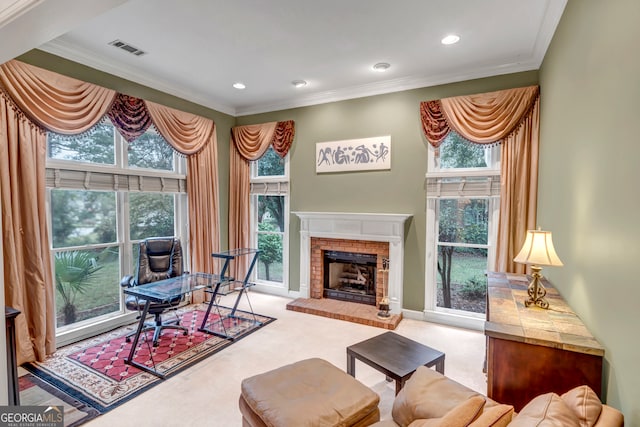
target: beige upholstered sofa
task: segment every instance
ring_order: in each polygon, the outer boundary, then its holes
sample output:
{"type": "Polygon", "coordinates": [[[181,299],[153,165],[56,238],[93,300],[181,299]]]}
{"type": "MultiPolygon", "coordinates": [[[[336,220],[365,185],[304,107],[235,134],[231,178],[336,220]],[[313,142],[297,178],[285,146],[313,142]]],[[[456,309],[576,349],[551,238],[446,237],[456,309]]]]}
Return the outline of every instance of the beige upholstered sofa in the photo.
{"type": "Polygon", "coordinates": [[[577,387],[560,396],[552,392],[536,397],[516,414],[512,406],[496,402],[426,367],[419,367],[394,400],[391,419],[379,421],[378,395],[337,367],[321,359],[307,359],[243,380],[239,403],[245,427],[351,426],[400,427],[510,426],[619,427],[624,425],[622,413],[613,408],[602,404],[596,394],[588,386],[577,387]]]}
{"type": "Polygon", "coordinates": [[[494,426],[527,427],[531,426],[594,427],[614,426],[620,427],[624,425],[622,414],[612,407],[602,404],[596,394],[587,386],[577,387],[561,395],[549,393],[538,396],[532,400],[515,415],[513,406],[496,402],[426,367],[420,367],[407,382],[394,401],[392,412],[392,420],[379,421],[374,427],[405,427],[468,426],[475,427],[494,426]]]}

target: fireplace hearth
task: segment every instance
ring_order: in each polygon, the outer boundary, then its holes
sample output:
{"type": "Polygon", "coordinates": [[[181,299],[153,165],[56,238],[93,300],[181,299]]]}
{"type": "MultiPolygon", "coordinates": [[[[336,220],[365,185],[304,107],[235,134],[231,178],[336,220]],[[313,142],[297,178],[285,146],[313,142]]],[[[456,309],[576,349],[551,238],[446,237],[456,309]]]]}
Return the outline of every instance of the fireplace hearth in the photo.
{"type": "Polygon", "coordinates": [[[372,305],[376,306],[376,278],[377,254],[371,254],[328,250],[323,253],[323,280],[324,284],[323,297],[372,305]]]}

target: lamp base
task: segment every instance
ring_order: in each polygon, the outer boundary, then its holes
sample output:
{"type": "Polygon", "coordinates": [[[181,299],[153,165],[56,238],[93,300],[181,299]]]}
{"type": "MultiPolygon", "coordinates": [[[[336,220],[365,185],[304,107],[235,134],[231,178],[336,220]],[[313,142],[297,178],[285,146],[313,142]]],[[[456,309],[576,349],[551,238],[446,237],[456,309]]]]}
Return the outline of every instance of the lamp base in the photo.
{"type": "Polygon", "coordinates": [[[544,298],[546,294],[546,290],[542,284],[541,281],[542,276],[540,272],[542,268],[535,265],[531,267],[533,272],[532,275],[532,280],[528,287],[528,292],[529,298],[524,302],[526,307],[533,305],[544,309],[548,309],[549,305],[548,301],[544,298]]]}

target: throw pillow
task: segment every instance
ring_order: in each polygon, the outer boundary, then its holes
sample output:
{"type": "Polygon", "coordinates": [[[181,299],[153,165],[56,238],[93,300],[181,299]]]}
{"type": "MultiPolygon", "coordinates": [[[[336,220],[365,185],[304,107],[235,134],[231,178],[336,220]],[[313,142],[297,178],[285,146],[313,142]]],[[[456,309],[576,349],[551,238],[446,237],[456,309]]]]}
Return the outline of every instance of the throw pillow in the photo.
{"type": "Polygon", "coordinates": [[[512,420],[514,412],[513,406],[504,404],[499,404],[494,406],[488,407],[485,406],[481,415],[468,426],[470,427],[503,427],[508,425],[512,420]]]}
{"type": "Polygon", "coordinates": [[[579,421],[581,427],[592,427],[598,419],[602,410],[602,403],[594,391],[589,387],[585,385],[574,388],[561,396],[566,405],[571,408],[578,417],[579,421]]]}
{"type": "Polygon", "coordinates": [[[536,397],[529,402],[519,413],[513,420],[509,427],[528,427],[532,426],[543,427],[581,427],[577,415],[564,402],[556,393],[548,393],[536,397]]]}
{"type": "Polygon", "coordinates": [[[485,398],[479,395],[470,398],[460,403],[440,418],[428,419],[418,419],[413,421],[408,427],[465,427],[469,426],[471,422],[479,416],[485,403],[485,398]]]}
{"type": "Polygon", "coordinates": [[[420,366],[406,383],[394,400],[392,411],[393,420],[401,427],[405,427],[417,419],[430,419],[443,417],[449,411],[462,402],[472,397],[481,395],[429,368],[420,366]]]}

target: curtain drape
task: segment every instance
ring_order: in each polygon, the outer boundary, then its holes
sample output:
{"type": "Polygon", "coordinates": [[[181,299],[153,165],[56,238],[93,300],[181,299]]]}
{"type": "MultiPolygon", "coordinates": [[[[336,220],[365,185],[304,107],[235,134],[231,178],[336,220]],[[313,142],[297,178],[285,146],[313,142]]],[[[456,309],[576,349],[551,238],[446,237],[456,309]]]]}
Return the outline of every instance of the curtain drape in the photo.
{"type": "Polygon", "coordinates": [[[111,121],[126,141],[130,143],[145,133],[152,124],[151,116],[147,110],[145,102],[141,99],[122,94],[116,94],[113,104],[107,114],[111,121]]]}
{"type": "MultiPolygon", "coordinates": [[[[231,133],[232,143],[230,149],[229,241],[229,245],[231,249],[248,247],[250,240],[250,162],[261,158],[271,145],[280,157],[285,157],[291,147],[295,133],[295,126],[293,121],[283,121],[252,125],[232,127],[231,133]]],[[[235,266],[234,277],[245,277],[247,266],[242,263],[235,266]]]]}
{"type": "Polygon", "coordinates": [[[12,60],[0,66],[0,89],[2,93],[2,131],[0,135],[2,171],[3,230],[11,230],[3,234],[5,277],[5,300],[25,315],[16,318],[19,363],[42,359],[55,350],[55,290],[51,273],[48,236],[44,200],[45,192],[46,130],[68,135],[80,134],[89,130],[107,115],[124,138],[131,142],[153,124],[174,149],[188,157],[187,193],[189,200],[190,246],[192,257],[192,269],[204,272],[213,272],[210,254],[219,249],[217,142],[214,121],[196,115],[172,109],[16,61],[12,60]]]}
{"type": "Polygon", "coordinates": [[[71,78],[17,61],[13,60],[0,65],[0,82],[12,99],[25,114],[33,121],[47,130],[62,134],[77,134],[85,132],[103,118],[110,108],[116,95],[115,91],[71,78]]]}
{"type": "Polygon", "coordinates": [[[521,273],[525,272],[525,266],[512,261],[526,236],[526,230],[535,228],[536,223],[539,128],[539,86],[525,87],[475,95],[448,98],[420,103],[420,109],[423,131],[430,144],[437,148],[452,129],[469,141],[480,144],[502,143],[501,152],[501,196],[497,243],[497,255],[493,270],[521,273]]]}
{"type": "Polygon", "coordinates": [[[179,152],[188,156],[187,192],[189,196],[189,208],[191,264],[193,271],[214,273],[215,271],[211,254],[219,251],[219,223],[217,179],[218,175],[217,148],[215,126],[214,121],[147,101],[146,103],[154,124],[163,137],[179,152]]]}
{"type": "Polygon", "coordinates": [[[28,361],[41,360],[55,351],[55,290],[53,284],[49,254],[49,238],[46,225],[45,188],[46,132],[29,121],[4,92],[0,92],[0,196],[2,200],[3,254],[5,304],[22,311],[16,319],[16,354],[18,365],[28,361]]]}

